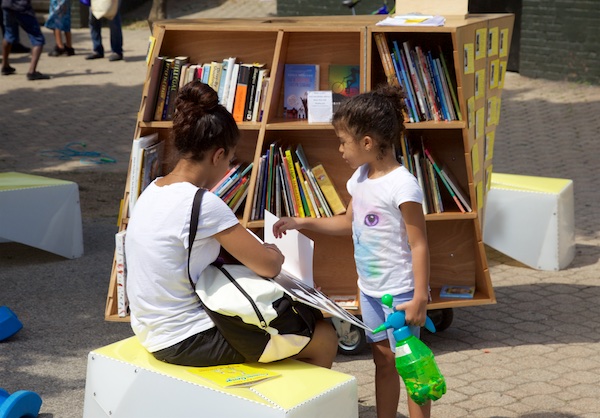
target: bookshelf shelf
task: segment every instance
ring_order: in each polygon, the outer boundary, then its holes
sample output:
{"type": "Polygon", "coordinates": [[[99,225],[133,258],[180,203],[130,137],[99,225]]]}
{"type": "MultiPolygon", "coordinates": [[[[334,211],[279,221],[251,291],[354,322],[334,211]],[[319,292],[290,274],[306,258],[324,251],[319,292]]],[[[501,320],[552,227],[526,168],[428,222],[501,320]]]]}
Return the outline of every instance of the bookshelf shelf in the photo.
{"type": "MultiPolygon", "coordinates": [[[[320,68],[318,84],[320,90],[328,90],[328,66],[333,64],[354,65],[360,67],[360,91],[366,91],[387,80],[374,38],[375,33],[384,33],[389,41],[406,42],[443,53],[448,65],[462,119],[445,122],[425,121],[407,124],[407,140],[415,146],[426,146],[440,163],[454,175],[454,180],[464,191],[473,212],[461,213],[450,196],[441,196],[447,211],[426,215],[431,261],[432,309],[480,305],[495,302],[482,239],[482,219],[491,168],[491,149],[497,119],[488,118],[488,109],[499,112],[501,87],[491,85],[487,73],[509,59],[500,53],[508,50],[514,17],[510,15],[481,15],[476,17],[448,17],[444,27],[390,27],[376,26],[381,16],[337,16],[255,19],[204,19],[155,22],[153,29],[154,45],[149,54],[149,66],[144,84],[134,139],[157,132],[166,145],[165,160],[173,153],[169,134],[173,123],[169,121],[144,121],[143,115],[148,105],[152,64],[157,56],[188,56],[191,63],[203,63],[235,56],[239,62],[262,63],[270,70],[270,82],[265,98],[263,117],[260,122],[239,122],[242,139],[237,149],[238,160],[254,163],[249,182],[249,195],[237,214],[243,225],[260,233],[265,223],[261,220],[251,220],[253,191],[257,181],[259,160],[271,143],[294,147],[301,144],[311,165],[322,163],[344,203],[350,200],[344,184],[353,172],[339,157],[339,143],[331,124],[315,124],[284,118],[284,64],[317,64],[320,68]],[[446,284],[476,286],[474,299],[444,299],[439,297],[439,289],[446,284]],[[492,42],[503,41],[502,47],[482,57],[474,57],[475,49],[487,48],[488,33],[492,42]]],[[[357,296],[356,277],[351,238],[306,233],[315,243],[314,282],[327,294],[353,299],[357,296]]],[[[117,292],[115,265],[113,261],[104,319],[111,321],[128,321],[117,316],[117,292]]],[[[126,185],[119,223],[119,230],[126,229],[128,221],[128,198],[130,191],[126,185]]],[[[163,170],[168,172],[172,168],[165,161],[163,170]]]]}
{"type": "Polygon", "coordinates": [[[444,121],[440,122],[432,121],[426,121],[422,122],[406,123],[405,127],[408,130],[417,130],[432,129],[441,130],[456,129],[461,130],[466,128],[466,123],[463,121],[444,121]]]}

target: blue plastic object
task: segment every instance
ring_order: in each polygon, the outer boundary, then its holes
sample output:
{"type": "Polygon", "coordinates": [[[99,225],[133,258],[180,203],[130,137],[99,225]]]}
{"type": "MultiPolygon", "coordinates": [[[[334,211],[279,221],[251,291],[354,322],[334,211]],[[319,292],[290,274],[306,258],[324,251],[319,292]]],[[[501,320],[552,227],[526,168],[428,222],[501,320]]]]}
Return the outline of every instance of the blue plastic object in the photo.
{"type": "Polygon", "coordinates": [[[23,326],[15,314],[6,306],[0,306],[0,342],[10,337],[18,332],[23,326]]]}
{"type": "Polygon", "coordinates": [[[42,404],[42,398],[36,393],[31,391],[21,390],[10,394],[4,389],[0,388],[0,418],[37,418],[42,404]]]}

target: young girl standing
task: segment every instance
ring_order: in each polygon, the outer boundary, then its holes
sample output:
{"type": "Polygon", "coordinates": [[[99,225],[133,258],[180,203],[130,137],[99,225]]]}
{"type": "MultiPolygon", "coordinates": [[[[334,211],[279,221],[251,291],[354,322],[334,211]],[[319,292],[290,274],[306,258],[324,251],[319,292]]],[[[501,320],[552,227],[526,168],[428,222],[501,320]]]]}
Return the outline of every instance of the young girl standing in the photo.
{"type": "MultiPolygon", "coordinates": [[[[355,96],[344,102],[334,116],[332,122],[340,142],[339,150],[344,161],[356,170],[346,185],[352,198],[345,214],[328,218],[281,218],[273,227],[274,236],[279,237],[290,229],[304,229],[332,235],[352,234],[363,322],[373,329],[385,321],[391,310],[380,301],[384,293],[393,295],[395,308],[405,311],[406,321],[415,336],[419,336],[419,327],[424,325],[429,294],[429,253],[424,215],[422,207],[423,193],[415,177],[397,161],[395,152],[403,130],[403,93],[398,87],[382,86],[375,90],[355,96]]],[[[394,338],[391,331],[377,334],[367,333],[367,341],[371,344],[375,366],[377,418],[396,418],[400,392],[400,379],[395,368],[394,338]]],[[[431,401],[420,407],[408,397],[408,410],[411,418],[430,417],[431,401]]]]}

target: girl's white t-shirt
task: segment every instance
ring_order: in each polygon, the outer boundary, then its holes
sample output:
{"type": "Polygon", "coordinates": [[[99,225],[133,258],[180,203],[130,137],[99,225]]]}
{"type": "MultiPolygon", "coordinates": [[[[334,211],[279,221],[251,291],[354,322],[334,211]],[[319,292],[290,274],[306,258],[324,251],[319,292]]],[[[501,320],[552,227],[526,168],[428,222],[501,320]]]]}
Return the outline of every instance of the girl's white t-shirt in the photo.
{"type": "MultiPolygon", "coordinates": [[[[132,329],[147,350],[154,352],[168,347],[215,326],[200,306],[198,298],[190,284],[187,271],[189,227],[192,206],[197,187],[189,183],[180,183],[159,187],[153,182],[144,191],[137,201],[128,224],[125,243],[127,274],[126,286],[129,303],[132,329]]],[[[206,192],[203,197],[198,228],[192,251],[190,270],[192,279],[196,281],[204,269],[218,257],[221,244],[212,236],[239,223],[234,213],[221,199],[212,193],[206,192]]]]}
{"type": "Polygon", "coordinates": [[[416,178],[405,167],[401,166],[384,176],[373,179],[368,179],[368,165],[363,165],[357,169],[347,183],[347,189],[352,197],[352,207],[353,211],[352,228],[354,247],[354,253],[358,276],[358,287],[367,295],[378,298],[388,293],[393,295],[405,293],[414,289],[414,278],[412,268],[412,259],[406,229],[399,206],[407,201],[422,203],[423,194],[416,178]]]}

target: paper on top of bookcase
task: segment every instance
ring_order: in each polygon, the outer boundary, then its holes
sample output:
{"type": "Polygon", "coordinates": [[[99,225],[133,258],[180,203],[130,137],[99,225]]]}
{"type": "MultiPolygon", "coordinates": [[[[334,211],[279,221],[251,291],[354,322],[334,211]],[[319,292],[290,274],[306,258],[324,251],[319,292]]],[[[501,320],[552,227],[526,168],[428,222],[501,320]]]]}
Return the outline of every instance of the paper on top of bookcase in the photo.
{"type": "Polygon", "coordinates": [[[280,219],[265,209],[264,224],[264,242],[271,243],[275,243],[285,257],[282,269],[288,272],[309,286],[314,286],[313,267],[314,241],[299,232],[295,230],[288,230],[281,238],[275,239],[273,232],[273,225],[280,219]]]}
{"type": "Polygon", "coordinates": [[[389,16],[384,19],[376,24],[380,26],[444,26],[446,20],[443,16],[437,15],[425,15],[418,13],[408,14],[393,16],[389,16]]]}

